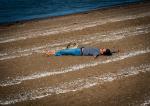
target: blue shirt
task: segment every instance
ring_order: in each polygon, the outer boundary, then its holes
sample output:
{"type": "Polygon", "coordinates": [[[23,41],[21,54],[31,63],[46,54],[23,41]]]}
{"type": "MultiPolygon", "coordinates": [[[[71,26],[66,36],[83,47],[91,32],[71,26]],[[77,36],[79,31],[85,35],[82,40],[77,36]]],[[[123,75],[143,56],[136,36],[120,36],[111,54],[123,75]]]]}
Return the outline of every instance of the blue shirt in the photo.
{"type": "Polygon", "coordinates": [[[82,51],[83,56],[99,56],[100,54],[100,50],[98,48],[94,48],[84,47],[83,46],[82,51]]]}

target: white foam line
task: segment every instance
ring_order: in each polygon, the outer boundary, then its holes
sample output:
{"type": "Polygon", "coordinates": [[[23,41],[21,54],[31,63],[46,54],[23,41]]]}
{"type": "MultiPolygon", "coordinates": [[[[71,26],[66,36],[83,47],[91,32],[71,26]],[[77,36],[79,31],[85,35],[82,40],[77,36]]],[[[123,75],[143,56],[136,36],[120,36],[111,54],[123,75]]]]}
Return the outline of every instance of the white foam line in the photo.
{"type": "MultiPolygon", "coordinates": [[[[89,40],[89,41],[93,40],[95,41],[96,39],[100,39],[102,41],[107,37],[109,37],[110,41],[113,34],[115,37],[117,34],[117,38],[118,36],[122,36],[126,34],[126,36],[129,36],[128,34],[131,32],[130,36],[133,32],[134,33],[136,33],[136,31],[143,34],[143,32],[149,33],[146,31],[149,31],[150,24],[147,25],[135,27],[132,27],[126,28],[119,30],[115,31],[111,32],[113,31],[108,32],[108,33],[107,35],[103,33],[96,33],[92,35],[86,35],[86,38],[85,35],[80,35],[84,37],[81,38],[76,40],[78,42],[82,42],[81,43],[86,41],[89,40]],[[120,34],[122,35],[119,35],[120,34]],[[109,36],[110,35],[112,36],[109,36]]],[[[28,49],[20,50],[20,49],[13,52],[11,52],[11,54],[13,53],[26,52],[31,51],[29,52],[34,51],[41,49],[45,49],[44,48],[48,47],[52,48],[51,47],[64,45],[70,42],[76,41],[75,40],[65,39],[65,40],[64,42],[60,42],[60,41],[56,43],[52,44],[47,44],[42,46],[30,48],[28,49]]]]}
{"type": "Polygon", "coordinates": [[[93,44],[94,41],[94,44],[101,42],[108,42],[110,41],[122,39],[126,37],[138,35],[145,34],[150,32],[150,28],[149,30],[150,25],[148,24],[149,25],[135,27],[131,27],[115,31],[111,31],[106,34],[102,33],[96,33],[92,35],[87,35],[85,39],[84,37],[74,40],[67,40],[64,42],[60,42],[52,44],[47,44],[42,46],[36,47],[25,49],[23,50],[19,49],[10,53],[3,53],[5,54],[0,57],[0,60],[12,59],[17,57],[28,56],[36,52],[37,53],[41,53],[43,52],[45,48],[49,48],[52,49],[57,50],[65,48],[65,47],[61,45],[69,44],[67,43],[72,42],[77,42],[81,44],[81,45],[86,44],[93,44]],[[55,48],[53,48],[56,46],[61,46],[63,47],[55,48]]]}
{"type": "Polygon", "coordinates": [[[0,38],[0,43],[14,42],[15,41],[23,40],[31,38],[34,38],[42,36],[48,36],[53,34],[57,34],[67,32],[79,30],[83,30],[83,29],[96,26],[105,24],[110,22],[114,22],[123,21],[131,19],[135,19],[147,16],[150,16],[150,12],[144,12],[146,13],[141,13],[134,15],[124,15],[126,16],[113,17],[103,20],[102,19],[94,22],[84,23],[81,24],[83,25],[78,24],[80,25],[75,25],[64,27],[52,29],[42,31],[41,33],[41,31],[37,31],[31,32],[33,34],[30,34],[28,33],[20,37],[21,36],[16,36],[6,37],[0,38]]]}
{"type": "MultiPolygon", "coordinates": [[[[113,80],[118,80],[132,76],[139,75],[137,74],[143,73],[150,72],[150,64],[143,64],[137,67],[131,66],[133,67],[126,68],[116,72],[117,73],[106,73],[102,75],[94,76],[83,79],[78,78],[78,79],[72,81],[59,84],[54,85],[56,86],[52,86],[41,88],[39,88],[35,90],[32,90],[24,92],[17,94],[12,94],[8,96],[5,98],[0,98],[0,104],[3,105],[14,104],[18,102],[22,102],[24,101],[40,99],[51,95],[61,94],[65,93],[78,91],[81,90],[88,88],[90,88],[97,85],[98,86],[99,86],[105,83],[115,81],[113,80]]],[[[148,104],[149,102],[146,101],[144,104],[148,104]]]]}
{"type": "Polygon", "coordinates": [[[103,60],[93,61],[89,63],[79,64],[78,64],[70,66],[66,68],[63,68],[55,70],[51,70],[51,72],[49,71],[43,71],[43,70],[37,73],[32,74],[27,76],[19,76],[15,78],[10,78],[10,77],[2,81],[0,81],[0,86],[9,86],[19,84],[24,81],[36,79],[45,77],[49,76],[54,75],[62,74],[75,71],[80,71],[78,70],[90,67],[93,67],[101,64],[105,64],[108,63],[122,60],[128,58],[143,54],[148,53],[150,52],[150,49],[146,49],[146,50],[133,51],[128,53],[125,53],[118,55],[110,57],[106,60],[102,61],[103,60]]]}
{"type": "Polygon", "coordinates": [[[0,57],[3,56],[9,55],[6,53],[0,53],[0,57]]]}
{"type": "Polygon", "coordinates": [[[150,99],[146,100],[145,99],[144,103],[143,103],[139,106],[149,106],[150,104],[150,99]]]}

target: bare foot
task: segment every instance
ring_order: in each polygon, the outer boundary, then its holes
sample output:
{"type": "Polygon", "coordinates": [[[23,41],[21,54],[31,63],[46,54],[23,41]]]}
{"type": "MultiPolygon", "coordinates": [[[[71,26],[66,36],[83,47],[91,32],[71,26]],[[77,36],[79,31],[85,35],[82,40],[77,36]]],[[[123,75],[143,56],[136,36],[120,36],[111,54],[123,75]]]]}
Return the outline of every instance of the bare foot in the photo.
{"type": "Polygon", "coordinates": [[[44,53],[48,56],[54,55],[55,54],[55,50],[51,50],[44,53]]]}

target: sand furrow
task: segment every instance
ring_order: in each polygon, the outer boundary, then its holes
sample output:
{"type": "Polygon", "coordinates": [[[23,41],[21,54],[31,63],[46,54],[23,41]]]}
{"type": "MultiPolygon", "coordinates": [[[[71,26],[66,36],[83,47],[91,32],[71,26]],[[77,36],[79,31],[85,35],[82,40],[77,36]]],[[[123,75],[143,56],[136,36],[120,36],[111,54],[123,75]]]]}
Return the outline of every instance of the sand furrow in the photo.
{"type": "Polygon", "coordinates": [[[66,73],[76,71],[78,71],[82,69],[90,67],[94,67],[101,64],[106,64],[112,62],[118,61],[128,58],[143,54],[148,53],[150,52],[150,49],[145,49],[147,50],[142,50],[132,51],[125,53],[124,53],[117,55],[110,57],[112,58],[108,58],[108,59],[103,61],[101,60],[89,62],[90,63],[77,64],[64,68],[57,69],[49,71],[45,71],[41,70],[40,72],[34,73],[30,75],[24,76],[18,76],[15,78],[7,77],[9,78],[1,81],[0,82],[0,86],[9,86],[19,84],[24,81],[36,79],[46,77],[53,75],[63,74],[66,73]]]}
{"type": "Polygon", "coordinates": [[[150,64],[141,64],[140,66],[134,67],[134,66],[120,70],[117,71],[117,73],[106,73],[102,75],[95,76],[86,78],[87,79],[81,79],[79,78],[75,80],[69,82],[65,82],[57,85],[56,86],[52,86],[41,88],[39,88],[34,90],[18,93],[20,94],[12,94],[6,98],[0,98],[0,104],[2,105],[13,104],[19,102],[21,102],[29,100],[33,100],[43,98],[47,96],[53,95],[55,94],[59,94],[78,91],[78,90],[82,90],[88,88],[98,85],[100,86],[101,85],[108,82],[113,82],[111,81],[122,79],[128,77],[137,75],[143,73],[149,72],[150,70],[150,64]]]}
{"type": "Polygon", "coordinates": [[[33,38],[39,37],[42,36],[49,36],[55,34],[63,33],[68,32],[80,30],[82,30],[86,28],[92,27],[105,24],[108,23],[116,22],[121,21],[129,20],[131,19],[135,19],[143,17],[150,16],[150,12],[143,12],[145,13],[133,14],[133,15],[131,14],[123,16],[114,17],[110,18],[110,17],[103,20],[99,20],[92,22],[86,23],[82,23],[82,25],[78,24],[80,25],[74,25],[57,28],[54,29],[44,30],[44,33],[43,31],[29,32],[31,33],[25,32],[25,33],[14,36],[8,37],[4,37],[0,38],[0,43],[4,43],[17,41],[22,40],[33,38]]]}
{"type": "Polygon", "coordinates": [[[101,42],[107,42],[115,40],[119,40],[127,37],[132,36],[138,35],[145,34],[149,33],[150,29],[149,30],[150,26],[149,24],[147,25],[134,27],[130,27],[122,29],[116,30],[117,31],[112,31],[105,33],[98,33],[91,35],[86,35],[86,37],[77,38],[73,40],[69,39],[64,42],[58,41],[57,43],[42,45],[43,46],[34,47],[26,49],[24,49],[22,50],[21,48],[17,50],[11,51],[10,53],[8,52],[1,53],[0,60],[12,59],[15,58],[19,57],[28,56],[34,53],[43,53],[44,49],[50,49],[57,50],[65,48],[65,45],[69,43],[70,42],[76,42],[80,44],[80,45],[91,44],[95,44],[101,42]]]}
{"type": "Polygon", "coordinates": [[[124,6],[114,7],[109,9],[97,10],[85,13],[74,14],[50,19],[38,20],[8,25],[0,26],[0,79],[0,105],[9,105],[22,106],[31,105],[35,106],[48,105],[55,106],[64,105],[81,106],[85,105],[90,106],[95,106],[99,105],[106,106],[121,106],[134,105],[146,106],[150,105],[150,88],[149,84],[150,78],[150,36],[150,20],[150,3],[148,2],[142,2],[138,4],[133,4],[124,6]],[[66,45],[71,42],[76,42],[79,46],[87,46],[101,48],[101,47],[113,49],[119,49],[120,53],[115,53],[111,56],[101,56],[95,60],[92,56],[76,56],[78,57],[70,56],[57,57],[55,56],[46,57],[43,53],[47,50],[58,50],[66,48],[66,45]]]}

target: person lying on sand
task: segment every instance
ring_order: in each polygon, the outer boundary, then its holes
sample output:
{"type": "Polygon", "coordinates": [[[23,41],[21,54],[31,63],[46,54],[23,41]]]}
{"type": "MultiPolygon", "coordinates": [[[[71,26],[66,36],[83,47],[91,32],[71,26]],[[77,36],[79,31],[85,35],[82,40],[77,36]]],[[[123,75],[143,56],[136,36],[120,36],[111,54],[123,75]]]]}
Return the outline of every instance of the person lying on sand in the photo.
{"type": "Polygon", "coordinates": [[[82,47],[72,48],[68,48],[68,45],[66,49],[58,50],[59,51],[52,50],[45,53],[49,56],[51,55],[60,56],[68,55],[77,56],[94,56],[95,58],[101,55],[107,56],[111,56],[113,52],[114,53],[119,52],[119,50],[116,51],[116,50],[111,51],[110,49],[102,48],[88,47],[82,47]]]}

